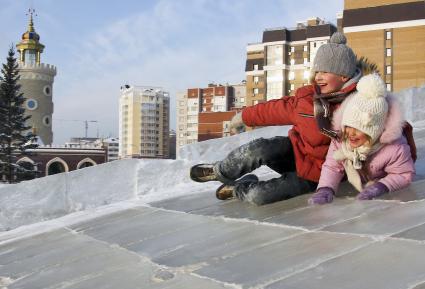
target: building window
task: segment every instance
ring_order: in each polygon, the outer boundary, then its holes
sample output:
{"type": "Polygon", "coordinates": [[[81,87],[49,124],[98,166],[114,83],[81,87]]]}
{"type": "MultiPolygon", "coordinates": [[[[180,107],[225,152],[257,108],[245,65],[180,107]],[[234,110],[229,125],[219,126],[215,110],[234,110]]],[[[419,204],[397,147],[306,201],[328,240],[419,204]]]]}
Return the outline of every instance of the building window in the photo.
{"type": "Polygon", "coordinates": [[[308,58],[304,58],[304,65],[307,65],[308,61],[308,58]]]}
{"type": "Polygon", "coordinates": [[[243,97],[241,97],[240,100],[240,102],[244,103],[245,102],[245,98],[243,97]]]}
{"type": "Polygon", "coordinates": [[[45,87],[44,85],[43,92],[46,96],[50,96],[51,94],[51,87],[48,85],[46,85],[45,87]]]}
{"type": "Polygon", "coordinates": [[[271,46],[267,46],[266,48],[267,50],[266,51],[267,55],[266,60],[267,65],[278,65],[283,64],[283,45],[273,45],[271,46]]]}
{"type": "Polygon", "coordinates": [[[290,84],[290,88],[292,92],[295,88],[295,85],[294,84],[290,84]]]}
{"type": "Polygon", "coordinates": [[[392,70],[391,65],[387,65],[386,68],[386,74],[388,74],[388,75],[392,73],[392,70]]]}
{"type": "Polygon", "coordinates": [[[386,87],[387,91],[391,91],[392,89],[392,87],[391,83],[386,83],[386,87]]]}
{"type": "Polygon", "coordinates": [[[390,31],[386,31],[386,39],[389,40],[392,38],[392,32],[390,31]]]}
{"type": "Polygon", "coordinates": [[[50,116],[44,116],[42,120],[43,123],[46,127],[50,127],[51,125],[51,120],[50,116]]]}
{"type": "Polygon", "coordinates": [[[306,52],[308,51],[308,46],[306,45],[305,44],[303,49],[305,53],[306,52]]]}
{"type": "Polygon", "coordinates": [[[290,64],[293,65],[295,64],[295,59],[291,58],[293,59],[290,59],[290,64]]]}
{"type": "Polygon", "coordinates": [[[256,95],[260,94],[259,93],[259,89],[258,88],[254,88],[253,90],[253,94],[256,95]]]}
{"type": "Polygon", "coordinates": [[[253,79],[255,84],[258,84],[259,82],[259,77],[258,76],[254,76],[254,78],[253,79]]]}
{"type": "Polygon", "coordinates": [[[294,80],[295,78],[295,72],[294,71],[290,71],[288,77],[289,80],[294,80]]]}
{"type": "Polygon", "coordinates": [[[34,99],[30,99],[26,100],[26,105],[27,109],[32,110],[33,110],[37,109],[38,105],[37,101],[34,99]]]}
{"type": "Polygon", "coordinates": [[[291,46],[290,50],[291,52],[295,52],[295,47],[293,46],[291,46]]]}
{"type": "Polygon", "coordinates": [[[386,48],[386,55],[387,57],[391,57],[392,55],[392,49],[390,48],[386,48]]]}
{"type": "Polygon", "coordinates": [[[259,65],[258,64],[254,64],[253,66],[253,70],[258,70],[259,69],[259,65]]]}

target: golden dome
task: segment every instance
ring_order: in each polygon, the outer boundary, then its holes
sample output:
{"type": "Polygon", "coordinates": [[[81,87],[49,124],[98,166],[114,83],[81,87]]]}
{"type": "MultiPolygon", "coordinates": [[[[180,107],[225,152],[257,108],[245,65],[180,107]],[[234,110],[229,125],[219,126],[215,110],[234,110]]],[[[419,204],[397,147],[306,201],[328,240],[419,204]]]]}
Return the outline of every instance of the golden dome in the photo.
{"type": "Polygon", "coordinates": [[[22,40],[32,40],[38,42],[40,38],[39,34],[36,33],[34,28],[33,19],[32,13],[31,12],[29,22],[28,29],[22,36],[22,40]]]}

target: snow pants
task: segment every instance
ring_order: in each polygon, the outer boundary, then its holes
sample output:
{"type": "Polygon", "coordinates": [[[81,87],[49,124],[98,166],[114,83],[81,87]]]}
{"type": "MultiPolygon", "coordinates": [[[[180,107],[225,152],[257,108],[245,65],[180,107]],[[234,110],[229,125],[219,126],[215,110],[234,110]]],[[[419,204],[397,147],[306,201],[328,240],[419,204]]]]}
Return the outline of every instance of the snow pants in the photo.
{"type": "Polygon", "coordinates": [[[234,196],[242,200],[258,205],[262,205],[295,197],[316,190],[317,183],[303,179],[297,176],[295,164],[295,160],[292,145],[288,137],[278,136],[269,139],[259,138],[241,146],[229,153],[224,160],[215,163],[214,170],[219,180],[226,184],[234,185],[234,196]],[[246,174],[251,172],[262,165],[266,165],[282,176],[265,181],[249,182],[238,182],[237,180],[246,174]]]}

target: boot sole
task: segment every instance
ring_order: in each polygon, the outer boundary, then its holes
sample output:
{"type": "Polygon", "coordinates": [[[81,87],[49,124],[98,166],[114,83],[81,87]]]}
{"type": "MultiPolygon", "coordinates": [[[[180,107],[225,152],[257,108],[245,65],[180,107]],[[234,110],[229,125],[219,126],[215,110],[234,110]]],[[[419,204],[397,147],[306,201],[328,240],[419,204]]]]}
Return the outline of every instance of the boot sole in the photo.
{"type": "Polygon", "coordinates": [[[220,186],[216,191],[216,198],[220,200],[227,200],[231,198],[233,198],[233,191],[231,192],[222,193],[222,195],[220,192],[223,188],[227,186],[228,185],[224,184],[220,186]]]}

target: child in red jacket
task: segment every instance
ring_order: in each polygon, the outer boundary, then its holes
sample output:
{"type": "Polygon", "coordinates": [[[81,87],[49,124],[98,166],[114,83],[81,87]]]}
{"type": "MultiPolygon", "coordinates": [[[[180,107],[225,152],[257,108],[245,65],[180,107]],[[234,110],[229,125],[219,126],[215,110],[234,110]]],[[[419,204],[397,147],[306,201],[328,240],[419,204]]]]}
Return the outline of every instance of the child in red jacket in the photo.
{"type": "Polygon", "coordinates": [[[280,99],[270,101],[246,108],[232,119],[231,127],[237,127],[243,125],[252,126],[293,125],[287,137],[278,136],[268,139],[261,138],[252,141],[232,151],[224,160],[211,164],[201,164],[191,167],[190,176],[196,182],[219,181],[223,183],[216,191],[217,198],[224,199],[235,197],[255,204],[261,205],[286,199],[316,190],[321,170],[330,142],[330,137],[335,136],[335,132],[331,130],[330,119],[332,111],[352,92],[356,90],[356,84],[361,75],[361,71],[356,66],[356,57],[351,48],[346,45],[346,38],[342,33],[336,32],[331,38],[330,43],[321,46],[316,53],[312,69],[314,76],[314,85],[305,86],[297,90],[294,96],[285,96],[280,99]],[[255,175],[251,174],[245,175],[262,165],[266,165],[282,175],[280,177],[265,181],[259,181],[255,175]]]}

